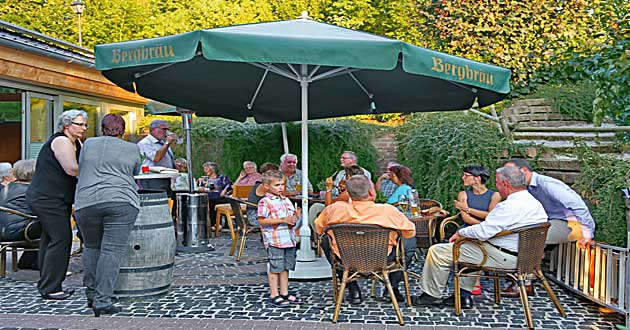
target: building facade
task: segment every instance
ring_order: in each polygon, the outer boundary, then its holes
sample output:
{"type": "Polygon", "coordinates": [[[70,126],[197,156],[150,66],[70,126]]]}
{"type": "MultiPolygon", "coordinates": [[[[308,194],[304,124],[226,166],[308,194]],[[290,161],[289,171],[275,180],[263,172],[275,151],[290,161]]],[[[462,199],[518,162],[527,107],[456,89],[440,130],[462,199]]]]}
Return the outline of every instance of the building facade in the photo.
{"type": "Polygon", "coordinates": [[[144,114],[146,99],[136,94],[130,93],[118,87],[105,78],[95,67],[93,53],[89,50],[0,20],[0,161],[14,162],[20,159],[36,158],[41,146],[54,132],[55,119],[64,111],[71,109],[80,109],[87,112],[89,126],[85,137],[100,135],[100,120],[105,114],[112,113],[120,114],[126,121],[127,130],[125,138],[134,140],[134,136],[138,133],[138,121],[144,114]]]}

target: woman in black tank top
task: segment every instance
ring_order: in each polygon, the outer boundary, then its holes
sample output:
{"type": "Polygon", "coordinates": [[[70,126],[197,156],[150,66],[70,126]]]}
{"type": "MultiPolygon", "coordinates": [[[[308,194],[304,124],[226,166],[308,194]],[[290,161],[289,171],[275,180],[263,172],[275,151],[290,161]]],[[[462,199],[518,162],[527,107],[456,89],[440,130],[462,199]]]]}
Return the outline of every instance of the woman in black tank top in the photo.
{"type": "Polygon", "coordinates": [[[36,171],[32,182],[27,191],[27,199],[33,211],[38,217],[42,226],[42,233],[39,250],[39,259],[40,279],[38,283],[38,291],[44,299],[61,300],[66,299],[72,295],[73,290],[65,291],[61,289],[67,271],[72,240],[70,221],[78,173],[78,158],[81,147],[81,141],[87,128],[87,113],[81,110],[70,110],[65,112],[58,118],[56,127],[57,133],[53,134],[43,146],[39,153],[36,164],[36,171]]]}

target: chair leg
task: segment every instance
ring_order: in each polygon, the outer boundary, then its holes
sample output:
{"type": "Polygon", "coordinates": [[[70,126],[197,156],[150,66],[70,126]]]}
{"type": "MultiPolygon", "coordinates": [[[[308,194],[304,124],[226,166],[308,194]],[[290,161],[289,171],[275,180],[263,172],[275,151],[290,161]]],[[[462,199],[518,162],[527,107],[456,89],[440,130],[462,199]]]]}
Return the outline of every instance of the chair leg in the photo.
{"type": "Polygon", "coordinates": [[[230,233],[231,238],[233,239],[237,238],[237,234],[234,229],[234,225],[232,216],[230,214],[226,214],[226,223],[228,226],[230,233]]]}
{"type": "Polygon", "coordinates": [[[385,272],[383,274],[383,279],[385,283],[385,285],[389,293],[391,301],[394,307],[398,320],[401,325],[404,325],[404,321],[402,313],[400,309],[394,292],[389,279],[388,274],[389,273],[385,272]]]}
{"type": "Polygon", "coordinates": [[[236,233],[236,237],[233,237],[232,240],[231,248],[229,254],[229,256],[233,256],[238,240],[239,237],[237,236],[240,234],[236,233]]]}
{"type": "Polygon", "coordinates": [[[0,277],[4,278],[6,275],[6,251],[7,247],[5,246],[0,246],[0,277]]]}
{"type": "Polygon", "coordinates": [[[544,287],[555,306],[558,311],[562,316],[562,317],[566,318],[566,313],[552,289],[548,282],[541,271],[540,270],[535,273],[535,275],[542,281],[543,287],[544,287]]]}
{"type": "Polygon", "coordinates": [[[243,253],[247,235],[246,231],[243,231],[241,234],[241,241],[239,249],[236,260],[237,262],[240,261],[241,258],[243,253]]]}
{"type": "Polygon", "coordinates": [[[374,299],[376,296],[376,280],[373,279],[372,282],[370,292],[370,297],[374,299]]]}
{"type": "Polygon", "coordinates": [[[335,323],[337,322],[340,311],[341,305],[343,301],[343,297],[348,279],[348,271],[344,269],[341,286],[337,295],[337,299],[336,300],[334,313],[332,322],[335,323]]]}
{"type": "Polygon", "coordinates": [[[412,305],[411,297],[410,292],[409,276],[407,271],[403,271],[403,278],[405,289],[406,297],[406,302],[408,307],[411,307],[412,305]]]}
{"type": "Polygon", "coordinates": [[[337,274],[335,270],[336,269],[334,261],[332,266],[331,264],[331,272],[332,276],[331,277],[332,281],[333,293],[333,297],[335,304],[337,301],[337,297],[339,289],[338,286],[338,281],[337,274]]]}
{"type": "Polygon", "coordinates": [[[17,272],[18,270],[17,266],[18,262],[18,257],[17,255],[18,249],[14,247],[12,249],[11,247],[12,265],[12,270],[13,272],[17,272]]]}
{"type": "Polygon", "coordinates": [[[223,211],[217,210],[216,214],[215,225],[215,237],[219,237],[220,230],[219,229],[221,216],[223,211]]]}
{"type": "Polygon", "coordinates": [[[461,306],[460,285],[460,277],[458,272],[454,272],[454,276],[453,280],[454,286],[454,295],[455,313],[458,317],[461,313],[461,306]]]}
{"type": "Polygon", "coordinates": [[[495,304],[500,304],[500,290],[501,292],[500,285],[500,281],[498,276],[495,276],[498,274],[493,274],[495,275],[494,280],[494,288],[495,304]]]}
{"type": "Polygon", "coordinates": [[[533,321],[529,304],[527,293],[525,287],[524,275],[520,274],[518,276],[518,283],[521,301],[526,319],[526,323],[529,329],[533,329],[534,328],[533,321]]]}

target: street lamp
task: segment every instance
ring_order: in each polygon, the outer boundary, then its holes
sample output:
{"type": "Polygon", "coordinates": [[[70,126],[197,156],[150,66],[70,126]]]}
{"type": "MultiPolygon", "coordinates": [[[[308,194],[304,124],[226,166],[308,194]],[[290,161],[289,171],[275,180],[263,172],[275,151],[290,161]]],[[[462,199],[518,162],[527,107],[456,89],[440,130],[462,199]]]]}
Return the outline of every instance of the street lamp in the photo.
{"type": "Polygon", "coordinates": [[[81,15],[85,9],[86,6],[84,1],[78,0],[74,0],[70,5],[75,14],[77,14],[78,18],[78,34],[79,46],[82,47],[82,40],[81,19],[81,15]]]}

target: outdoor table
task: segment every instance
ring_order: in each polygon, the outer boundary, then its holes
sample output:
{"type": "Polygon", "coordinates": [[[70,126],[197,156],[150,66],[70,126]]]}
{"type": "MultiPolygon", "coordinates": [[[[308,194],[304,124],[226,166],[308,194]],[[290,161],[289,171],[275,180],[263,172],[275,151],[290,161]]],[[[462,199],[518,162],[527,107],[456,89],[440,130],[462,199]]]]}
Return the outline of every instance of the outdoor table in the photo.
{"type": "Polygon", "coordinates": [[[148,173],[144,174],[139,174],[134,176],[134,179],[138,180],[147,179],[169,179],[178,177],[181,174],[177,173],[148,173]]]}
{"type": "MultiPolygon", "coordinates": [[[[325,199],[321,199],[319,195],[309,195],[308,199],[308,203],[309,205],[310,206],[315,203],[320,203],[325,204],[325,199]]],[[[302,199],[302,197],[301,195],[298,195],[294,196],[288,197],[289,200],[295,203],[301,203],[302,199]]]]}

